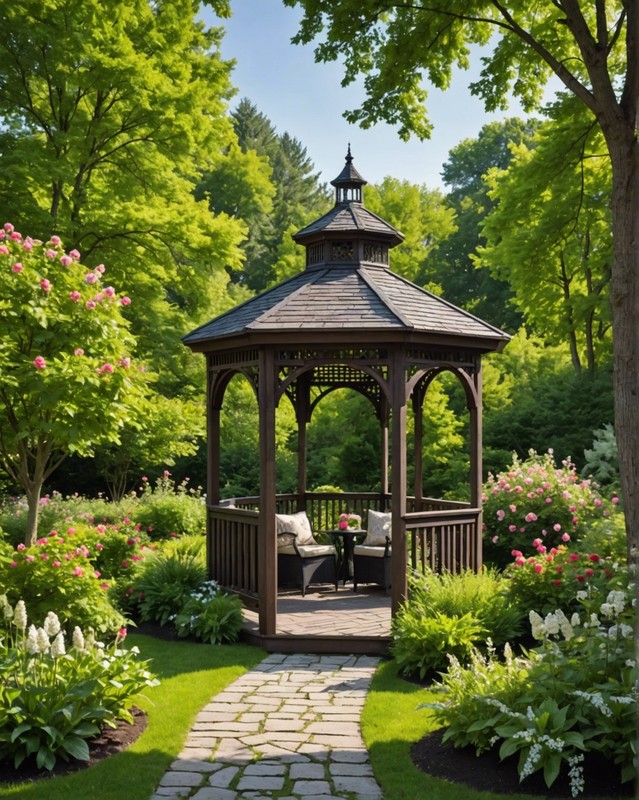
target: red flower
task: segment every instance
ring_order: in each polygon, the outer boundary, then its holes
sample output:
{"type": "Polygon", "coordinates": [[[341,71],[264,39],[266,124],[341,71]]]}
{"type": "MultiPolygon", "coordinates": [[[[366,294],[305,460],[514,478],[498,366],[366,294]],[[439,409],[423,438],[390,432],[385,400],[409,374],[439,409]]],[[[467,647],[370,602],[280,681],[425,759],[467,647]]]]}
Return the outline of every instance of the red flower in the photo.
{"type": "Polygon", "coordinates": [[[590,561],[594,562],[598,562],[600,560],[600,556],[597,554],[590,554],[589,557],[590,561]]]}

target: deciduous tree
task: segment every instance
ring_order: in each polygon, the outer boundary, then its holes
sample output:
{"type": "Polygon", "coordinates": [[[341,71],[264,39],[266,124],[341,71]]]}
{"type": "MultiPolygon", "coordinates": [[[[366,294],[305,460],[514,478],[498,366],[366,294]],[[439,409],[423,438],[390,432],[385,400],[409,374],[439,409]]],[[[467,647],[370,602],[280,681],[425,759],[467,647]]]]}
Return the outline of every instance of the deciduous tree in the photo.
{"type": "Polygon", "coordinates": [[[145,396],[148,379],[143,370],[131,357],[135,343],[122,312],[131,299],[108,283],[103,264],[91,269],[82,266],[77,250],[65,251],[57,235],[44,243],[23,235],[7,223],[0,232],[0,435],[0,467],[25,491],[28,503],[26,544],[31,544],[37,531],[38,510],[43,483],[68,454],[91,455],[98,444],[117,443],[124,424],[142,424],[137,413],[145,396]]]}
{"type": "Polygon", "coordinates": [[[382,120],[399,126],[399,134],[406,139],[413,132],[424,138],[431,131],[425,108],[424,76],[438,88],[447,89],[454,66],[468,67],[473,46],[484,46],[481,76],[470,86],[490,110],[506,107],[509,91],[516,93],[527,111],[539,105],[547,79],[554,74],[587,109],[603,136],[612,167],[612,202],[613,258],[610,295],[612,310],[616,430],[618,439],[621,480],[629,548],[639,558],[639,276],[639,136],[639,5],[631,0],[542,0],[534,4],[503,0],[453,0],[438,4],[384,0],[362,3],[357,0],[283,0],[288,6],[301,5],[305,12],[295,41],[308,43],[327,30],[315,53],[320,61],[343,59],[347,84],[363,73],[366,98],[360,107],[348,113],[348,118],[367,126],[382,120]]]}

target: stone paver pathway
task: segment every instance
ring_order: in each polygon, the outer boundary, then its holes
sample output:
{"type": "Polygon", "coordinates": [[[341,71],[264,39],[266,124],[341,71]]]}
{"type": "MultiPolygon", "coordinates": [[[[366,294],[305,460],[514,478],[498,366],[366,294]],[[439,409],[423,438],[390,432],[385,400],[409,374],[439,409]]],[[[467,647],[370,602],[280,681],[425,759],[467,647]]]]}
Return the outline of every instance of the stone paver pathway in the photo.
{"type": "Polygon", "coordinates": [[[360,714],[378,659],[368,656],[293,655],[272,654],[213,698],[198,715],[181,753],[164,775],[151,800],[187,798],[194,800],[299,800],[381,800],[382,793],[374,778],[360,731],[360,714]]]}

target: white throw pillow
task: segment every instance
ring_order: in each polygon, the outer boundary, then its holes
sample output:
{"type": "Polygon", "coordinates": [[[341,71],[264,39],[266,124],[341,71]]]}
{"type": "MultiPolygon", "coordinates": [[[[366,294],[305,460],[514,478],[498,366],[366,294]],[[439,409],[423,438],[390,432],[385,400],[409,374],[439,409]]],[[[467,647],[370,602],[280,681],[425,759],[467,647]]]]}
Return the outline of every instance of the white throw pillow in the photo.
{"type": "Polygon", "coordinates": [[[311,527],[306,512],[302,511],[291,515],[280,514],[276,514],[277,536],[286,533],[294,534],[296,543],[301,546],[306,545],[311,545],[316,543],[313,537],[311,527]]]}
{"type": "Polygon", "coordinates": [[[392,517],[391,512],[379,512],[369,508],[368,513],[367,536],[362,544],[368,546],[385,546],[386,542],[386,536],[391,537],[391,521],[392,517]]]}

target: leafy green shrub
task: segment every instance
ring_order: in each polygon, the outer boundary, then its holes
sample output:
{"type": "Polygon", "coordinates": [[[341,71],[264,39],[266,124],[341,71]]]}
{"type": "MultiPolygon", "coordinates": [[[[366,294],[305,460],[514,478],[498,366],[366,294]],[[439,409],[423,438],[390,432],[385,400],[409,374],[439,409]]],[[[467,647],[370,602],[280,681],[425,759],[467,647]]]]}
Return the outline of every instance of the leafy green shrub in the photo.
{"type": "Polygon", "coordinates": [[[512,604],[508,595],[509,584],[495,569],[477,573],[468,570],[458,574],[442,573],[411,574],[409,581],[409,598],[393,622],[393,654],[404,673],[420,672],[422,678],[429,669],[446,668],[448,652],[453,652],[463,661],[470,657],[471,644],[489,640],[499,645],[519,636],[523,629],[524,614],[519,607],[512,604]]]}
{"type": "Polygon", "coordinates": [[[444,738],[461,747],[471,744],[481,753],[500,743],[500,758],[518,754],[518,771],[521,781],[538,770],[543,770],[546,785],[551,786],[562,771],[566,771],[574,797],[584,791],[583,764],[590,752],[598,752],[608,763],[619,768],[622,782],[635,777],[635,718],[637,669],[634,654],[633,634],[635,615],[632,605],[632,588],[611,591],[595,604],[586,591],[581,594],[582,614],[573,614],[570,619],[560,610],[542,617],[533,611],[530,616],[533,637],[541,643],[536,648],[518,658],[513,658],[508,646],[501,661],[492,650],[486,657],[474,650],[471,664],[465,668],[454,658],[437,688],[445,695],[445,702],[428,704],[440,724],[447,726],[444,738]]]}
{"type": "Polygon", "coordinates": [[[469,658],[473,644],[485,633],[478,621],[470,612],[459,616],[450,616],[437,611],[428,616],[411,609],[410,604],[405,604],[393,621],[392,628],[393,636],[392,653],[399,666],[401,672],[411,675],[416,674],[423,678],[432,671],[445,667],[448,654],[457,656],[463,662],[469,658]]]}
{"type": "Polygon", "coordinates": [[[26,605],[20,599],[13,608],[4,596],[0,596],[0,605],[4,611],[1,625],[5,632],[0,638],[0,761],[12,759],[16,769],[27,759],[35,759],[36,767],[52,770],[59,758],[89,760],[89,750],[86,740],[98,734],[102,725],[114,727],[118,718],[133,722],[129,709],[133,697],[146,686],[158,685],[147,669],[148,663],[137,661],[137,647],[127,651],[119,647],[124,631],[109,650],[90,637],[85,638],[79,626],[74,629],[69,650],[57,616],[49,611],[41,628],[28,624],[26,605]]]}
{"type": "Polygon", "coordinates": [[[134,590],[139,599],[139,613],[142,621],[153,621],[165,625],[177,611],[184,607],[192,592],[198,589],[207,579],[207,569],[201,550],[196,549],[192,542],[181,543],[168,553],[157,553],[147,559],[139,577],[135,582],[134,590]]]}
{"type": "Polygon", "coordinates": [[[202,535],[206,529],[206,508],[199,488],[188,487],[188,478],[175,487],[166,469],[161,477],[157,479],[154,489],[147,480],[142,477],[142,493],[136,506],[132,512],[135,520],[152,539],[172,537],[183,534],[190,535],[202,535]]]}
{"type": "Polygon", "coordinates": [[[68,630],[75,625],[104,634],[114,634],[124,623],[123,616],[110,604],[107,592],[110,584],[103,579],[91,561],[91,550],[76,537],[75,529],[71,527],[62,535],[53,530],[49,536],[40,538],[30,548],[20,543],[14,551],[5,546],[0,557],[0,583],[10,602],[14,604],[21,599],[26,602],[37,625],[42,623],[48,611],[54,611],[68,630]]]}
{"type": "Polygon", "coordinates": [[[231,643],[237,641],[243,624],[242,603],[238,597],[221,592],[216,582],[212,581],[207,581],[199,587],[196,591],[192,592],[180,612],[172,618],[180,636],[193,636],[205,642],[213,644],[231,643]]]}
{"type": "Polygon", "coordinates": [[[611,514],[617,498],[613,497],[612,502],[605,501],[598,493],[592,481],[580,479],[573,464],[567,460],[557,469],[551,451],[541,456],[531,450],[528,459],[522,462],[516,456],[509,470],[495,477],[491,475],[484,486],[483,502],[484,542],[484,561],[502,568],[508,564],[513,550],[524,551],[534,539],[548,548],[570,541],[578,541],[586,532],[592,522],[611,514]]]}

